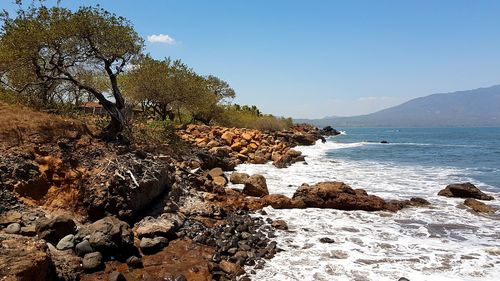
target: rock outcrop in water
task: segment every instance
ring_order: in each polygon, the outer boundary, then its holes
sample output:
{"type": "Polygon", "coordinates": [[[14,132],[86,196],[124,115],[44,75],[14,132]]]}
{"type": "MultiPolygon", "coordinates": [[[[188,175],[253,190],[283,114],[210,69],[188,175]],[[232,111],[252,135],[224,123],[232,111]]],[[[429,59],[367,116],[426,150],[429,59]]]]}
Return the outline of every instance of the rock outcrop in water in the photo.
{"type": "Polygon", "coordinates": [[[293,195],[293,199],[303,201],[306,207],[321,208],[328,208],[344,210],[360,210],[369,211],[390,210],[399,209],[399,208],[379,197],[374,195],[368,195],[365,190],[359,189],[354,189],[342,182],[322,182],[311,186],[307,184],[303,184],[293,195]]]}
{"type": "Polygon", "coordinates": [[[495,213],[496,211],[496,209],[481,202],[475,199],[469,198],[464,201],[464,205],[469,207],[474,211],[478,213],[495,213]]]}
{"type": "Polygon", "coordinates": [[[444,190],[439,191],[438,195],[448,197],[471,198],[482,200],[492,200],[495,198],[486,194],[480,190],[474,185],[468,182],[467,183],[449,184],[444,190]]]}

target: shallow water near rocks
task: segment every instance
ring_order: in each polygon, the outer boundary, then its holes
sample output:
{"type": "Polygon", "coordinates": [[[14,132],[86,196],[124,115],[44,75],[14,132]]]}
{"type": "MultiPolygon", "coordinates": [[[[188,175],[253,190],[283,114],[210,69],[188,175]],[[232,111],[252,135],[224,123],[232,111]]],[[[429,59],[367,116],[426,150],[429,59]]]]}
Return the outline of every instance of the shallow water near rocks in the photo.
{"type": "MultiPolygon", "coordinates": [[[[280,193],[291,197],[300,184],[334,180],[345,182],[354,188],[363,188],[369,193],[388,199],[408,199],[415,196],[424,198],[432,202],[432,207],[404,209],[396,213],[382,212],[347,211],[320,209],[275,210],[266,207],[267,217],[287,220],[289,231],[280,231],[277,238],[278,246],[285,249],[251,277],[256,280],[398,280],[401,276],[413,280],[497,280],[500,275],[500,214],[478,215],[462,205],[463,199],[449,198],[437,196],[437,192],[450,183],[470,181],[483,190],[494,196],[495,200],[485,203],[499,207],[500,189],[497,185],[498,169],[488,156],[499,152],[483,148],[476,142],[461,143],[456,140],[438,143],[430,138],[426,129],[418,129],[427,141],[413,138],[399,139],[397,144],[388,145],[369,142],[365,140],[383,140],[376,129],[356,129],[352,134],[328,139],[327,143],[297,148],[307,156],[307,165],[298,163],[286,169],[277,169],[270,164],[238,166],[237,170],[251,174],[260,173],[266,177],[270,193],[280,193]],[[326,237],[333,239],[335,243],[321,243],[320,239],[326,237]],[[487,155],[482,158],[482,148],[487,155]],[[429,157],[415,156],[423,153],[429,157]],[[446,157],[456,159],[450,162],[446,157]],[[430,151],[421,149],[426,146],[430,151]],[[430,161],[424,161],[433,155],[430,161]]],[[[488,139],[495,136],[500,130],[490,129],[482,140],[490,144],[498,143],[500,138],[488,139]]],[[[453,134],[461,134],[467,129],[456,129],[453,134]]]]}

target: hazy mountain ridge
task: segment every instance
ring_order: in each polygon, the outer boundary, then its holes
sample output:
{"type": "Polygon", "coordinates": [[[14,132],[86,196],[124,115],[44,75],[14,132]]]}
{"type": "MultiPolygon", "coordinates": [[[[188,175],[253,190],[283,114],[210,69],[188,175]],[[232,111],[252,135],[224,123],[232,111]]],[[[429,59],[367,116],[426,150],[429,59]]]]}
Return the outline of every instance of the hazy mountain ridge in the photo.
{"type": "Polygon", "coordinates": [[[441,93],[413,99],[400,105],[388,108],[371,114],[348,117],[328,117],[321,119],[297,119],[296,122],[303,122],[310,123],[317,126],[325,126],[329,125],[337,127],[483,127],[500,127],[500,85],[490,87],[450,93],[441,93]]]}

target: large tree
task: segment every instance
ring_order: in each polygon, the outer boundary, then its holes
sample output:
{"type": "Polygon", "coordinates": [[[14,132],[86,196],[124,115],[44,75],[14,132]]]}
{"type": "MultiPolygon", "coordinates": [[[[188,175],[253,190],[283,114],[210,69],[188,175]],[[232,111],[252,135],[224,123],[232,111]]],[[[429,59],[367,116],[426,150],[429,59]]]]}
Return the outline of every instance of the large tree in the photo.
{"type": "Polygon", "coordinates": [[[64,87],[73,87],[96,98],[109,114],[111,118],[110,122],[101,134],[104,138],[113,140],[120,136],[125,126],[124,108],[125,103],[119,87],[117,78],[131,60],[140,55],[143,47],[143,41],[135,31],[130,23],[124,18],[95,7],[82,7],[75,11],[58,7],[48,8],[42,5],[19,10],[15,18],[4,17],[0,37],[0,77],[3,84],[19,92],[39,93],[42,97],[64,87]],[[104,91],[88,77],[107,77],[108,83],[108,89],[104,91]],[[109,100],[105,96],[106,92],[110,93],[114,99],[109,100]]]}

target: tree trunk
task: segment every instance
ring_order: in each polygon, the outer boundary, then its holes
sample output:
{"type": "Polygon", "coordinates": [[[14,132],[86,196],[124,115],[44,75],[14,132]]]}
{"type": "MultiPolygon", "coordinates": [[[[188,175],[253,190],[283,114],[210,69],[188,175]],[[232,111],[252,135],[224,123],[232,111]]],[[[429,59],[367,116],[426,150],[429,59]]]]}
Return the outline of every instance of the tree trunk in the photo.
{"type": "Polygon", "coordinates": [[[108,112],[108,114],[111,118],[109,124],[105,127],[101,133],[101,138],[108,141],[125,140],[123,135],[121,134],[125,127],[126,121],[123,112],[113,103],[109,101],[105,101],[103,105],[104,109],[108,112]]]}

